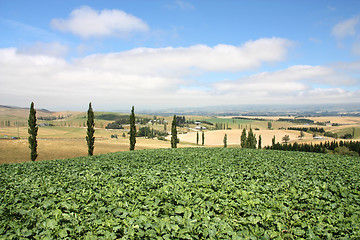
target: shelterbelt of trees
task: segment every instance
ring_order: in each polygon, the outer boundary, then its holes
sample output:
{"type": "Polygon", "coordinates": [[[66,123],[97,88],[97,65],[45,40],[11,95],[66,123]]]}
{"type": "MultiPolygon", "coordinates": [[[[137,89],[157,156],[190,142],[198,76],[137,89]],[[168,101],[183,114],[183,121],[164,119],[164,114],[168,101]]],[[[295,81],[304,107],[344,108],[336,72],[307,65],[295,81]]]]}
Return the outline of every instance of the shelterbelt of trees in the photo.
{"type": "Polygon", "coordinates": [[[265,147],[267,149],[277,150],[294,151],[310,152],[325,153],[334,153],[344,155],[360,156],[360,142],[358,141],[345,141],[339,140],[341,141],[328,141],[324,143],[314,144],[297,144],[299,143],[295,142],[292,144],[286,144],[274,143],[272,144],[274,145],[265,147]]]}

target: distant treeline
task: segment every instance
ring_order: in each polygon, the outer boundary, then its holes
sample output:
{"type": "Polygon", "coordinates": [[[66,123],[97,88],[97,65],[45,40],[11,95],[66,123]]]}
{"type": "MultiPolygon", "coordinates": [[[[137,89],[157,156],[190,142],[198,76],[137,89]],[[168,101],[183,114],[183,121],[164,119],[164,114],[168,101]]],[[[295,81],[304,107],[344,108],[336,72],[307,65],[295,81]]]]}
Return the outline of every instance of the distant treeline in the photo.
{"type": "Polygon", "coordinates": [[[164,131],[154,130],[155,129],[148,127],[150,126],[144,126],[146,127],[141,127],[137,132],[137,136],[140,137],[152,138],[157,137],[161,140],[165,140],[162,138],[161,139],[158,137],[164,137],[168,135],[168,133],[164,131]]]}
{"type": "Polygon", "coordinates": [[[270,121],[272,120],[261,118],[253,118],[239,117],[232,117],[232,119],[236,119],[249,120],[264,121],[270,121]]]}
{"type": "Polygon", "coordinates": [[[305,127],[290,127],[286,128],[289,130],[293,130],[307,132],[309,131],[314,132],[325,133],[325,132],[324,128],[312,127],[309,128],[305,127]]]}
{"type": "Polygon", "coordinates": [[[58,116],[47,116],[45,117],[41,116],[36,119],[40,120],[49,121],[60,119],[68,118],[70,116],[68,115],[63,116],[65,115],[60,115],[58,116]]]}
{"type": "Polygon", "coordinates": [[[299,123],[314,124],[314,121],[309,119],[301,118],[291,119],[293,118],[280,118],[276,121],[288,122],[295,123],[299,123]]]}
{"type": "MultiPolygon", "coordinates": [[[[116,121],[108,124],[105,128],[108,129],[123,129],[123,126],[121,125],[129,125],[130,123],[130,115],[115,115],[116,117],[116,121]]],[[[152,119],[146,118],[136,118],[136,122],[142,124],[146,124],[152,119]]],[[[99,116],[97,118],[105,120],[112,120],[113,116],[111,116],[112,114],[99,116]]]]}
{"type": "Polygon", "coordinates": [[[347,155],[359,156],[360,152],[360,142],[358,141],[342,141],[342,140],[338,142],[336,141],[328,141],[324,143],[316,144],[309,144],[303,143],[305,144],[297,144],[299,143],[295,142],[292,144],[286,144],[276,143],[271,146],[264,147],[267,149],[275,150],[294,151],[311,152],[322,153],[326,153],[330,151],[332,151],[336,153],[347,155]]]}

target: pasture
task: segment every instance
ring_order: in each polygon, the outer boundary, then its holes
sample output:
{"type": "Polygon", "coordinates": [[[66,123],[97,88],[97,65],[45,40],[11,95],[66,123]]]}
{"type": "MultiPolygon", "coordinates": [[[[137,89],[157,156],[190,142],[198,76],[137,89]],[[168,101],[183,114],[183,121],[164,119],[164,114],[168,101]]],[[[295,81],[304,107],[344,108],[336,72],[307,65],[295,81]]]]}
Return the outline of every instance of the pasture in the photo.
{"type": "MultiPolygon", "coordinates": [[[[249,119],[235,119],[231,117],[185,116],[190,122],[197,121],[207,121],[200,125],[208,128],[204,131],[205,137],[205,147],[219,147],[223,146],[224,135],[227,134],[228,140],[228,147],[238,148],[240,144],[240,138],[243,128],[252,129],[257,139],[261,134],[262,140],[262,147],[272,145],[272,139],[275,135],[276,142],[282,142],[282,138],[287,134],[290,138],[290,142],[307,143],[317,143],[321,141],[332,141],[334,138],[327,137],[323,139],[313,139],[313,133],[304,132],[304,136],[301,140],[299,131],[285,129],[289,127],[322,127],[327,131],[341,135],[354,133],[356,140],[360,139],[360,117],[323,117],[309,118],[317,122],[326,122],[326,126],[320,125],[297,124],[277,121],[280,117],[246,117],[249,119]],[[230,129],[224,130],[214,130],[216,124],[222,124],[230,129]],[[271,122],[272,130],[268,129],[268,122],[271,122]]],[[[55,126],[40,126],[38,134],[38,160],[62,159],[87,155],[87,145],[85,140],[86,132],[86,112],[51,112],[38,110],[38,117],[43,118],[56,117],[56,120],[39,120],[38,124],[51,124],[55,126]]],[[[27,120],[28,110],[24,109],[0,108],[0,137],[7,140],[0,140],[0,163],[11,163],[29,161],[29,150],[27,142],[28,135],[27,128],[27,120]],[[8,140],[12,137],[20,137],[20,140],[8,140]],[[6,126],[6,121],[10,121],[10,126],[6,126]]],[[[124,114],[117,113],[95,112],[96,119],[95,124],[96,129],[95,134],[96,140],[94,154],[100,154],[121,151],[129,150],[128,125],[123,125],[124,129],[117,130],[105,129],[105,126],[124,114]],[[112,134],[118,134],[118,139],[111,139],[112,134]]],[[[179,147],[196,147],[196,124],[186,124],[178,129],[179,147]]],[[[136,149],[165,148],[170,148],[170,141],[160,141],[155,138],[153,139],[137,138],[136,149]]],[[[153,119],[164,119],[167,123],[166,129],[169,133],[171,126],[172,116],[166,116],[136,115],[140,118],[153,119]]],[[[159,131],[164,131],[165,126],[156,122],[137,126],[137,128],[147,126],[159,131]]],[[[199,146],[202,142],[202,135],[199,131],[199,146]]],[[[169,135],[166,140],[171,140],[169,135]]]]}
{"type": "MultiPolygon", "coordinates": [[[[86,128],[72,127],[40,127],[38,134],[38,156],[37,161],[78,157],[83,156],[87,156],[87,144],[85,139],[86,133],[86,128]]],[[[14,163],[30,161],[30,151],[27,139],[28,136],[26,127],[20,127],[19,132],[20,140],[0,139],[0,163],[14,163]]],[[[96,129],[95,134],[96,139],[95,144],[94,154],[101,154],[120,151],[129,151],[129,138],[126,130],[116,130],[96,129]],[[118,139],[112,139],[111,134],[118,134],[118,139]],[[121,137],[123,133],[125,133],[125,137],[121,137]]],[[[171,142],[154,139],[137,138],[136,150],[146,149],[169,148],[171,142]]],[[[15,127],[11,127],[7,128],[0,128],[0,136],[18,136],[18,129],[15,127]]],[[[190,144],[179,144],[178,147],[186,147],[190,144]]]]}

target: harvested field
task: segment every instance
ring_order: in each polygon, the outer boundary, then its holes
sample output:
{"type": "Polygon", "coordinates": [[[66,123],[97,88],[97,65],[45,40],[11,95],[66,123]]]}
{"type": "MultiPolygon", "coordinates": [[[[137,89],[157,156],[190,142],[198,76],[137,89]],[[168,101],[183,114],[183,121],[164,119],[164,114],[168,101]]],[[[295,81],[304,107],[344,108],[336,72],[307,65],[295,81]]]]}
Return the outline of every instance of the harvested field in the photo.
{"type": "MultiPolygon", "coordinates": [[[[38,157],[36,161],[70,158],[83,156],[87,156],[87,144],[85,139],[38,139],[38,157]]],[[[0,164],[7,163],[16,163],[30,161],[30,150],[28,146],[28,141],[24,138],[19,140],[0,140],[0,164]]],[[[125,151],[129,151],[129,142],[128,138],[121,138],[117,139],[97,139],[95,142],[94,155],[95,155],[113,152],[125,151]]],[[[170,148],[170,141],[162,141],[151,139],[137,138],[136,150],[166,148],[170,148]]],[[[179,144],[178,147],[189,147],[189,145],[183,144],[179,144]]]]}
{"type": "MultiPolygon", "coordinates": [[[[224,135],[227,134],[228,140],[228,145],[240,145],[240,137],[243,130],[236,130],[223,130],[209,131],[205,131],[205,146],[223,146],[223,141],[224,135]]],[[[273,136],[275,136],[277,142],[281,142],[283,137],[286,135],[289,135],[290,141],[297,140],[300,132],[299,131],[285,130],[259,130],[255,132],[257,140],[260,134],[262,138],[262,146],[271,145],[273,136]]],[[[180,142],[187,142],[196,144],[196,132],[193,132],[185,134],[179,134],[178,137],[180,140],[180,142]]],[[[304,139],[312,139],[312,135],[306,132],[304,139]]],[[[199,142],[201,145],[201,132],[199,132],[200,141],[199,142]]]]}

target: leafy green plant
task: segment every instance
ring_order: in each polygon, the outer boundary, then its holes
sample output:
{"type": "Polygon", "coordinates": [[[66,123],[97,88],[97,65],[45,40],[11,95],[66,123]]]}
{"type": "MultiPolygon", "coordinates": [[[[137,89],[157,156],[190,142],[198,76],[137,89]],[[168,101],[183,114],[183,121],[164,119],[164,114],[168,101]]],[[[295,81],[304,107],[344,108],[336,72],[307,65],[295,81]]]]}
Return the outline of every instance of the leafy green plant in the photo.
{"type": "Polygon", "coordinates": [[[360,237],[360,159],[356,157],[299,152],[269,151],[261,151],[253,149],[196,148],[179,148],[122,152],[64,160],[46,161],[30,163],[0,165],[0,239],[356,239],[360,237]]]}

